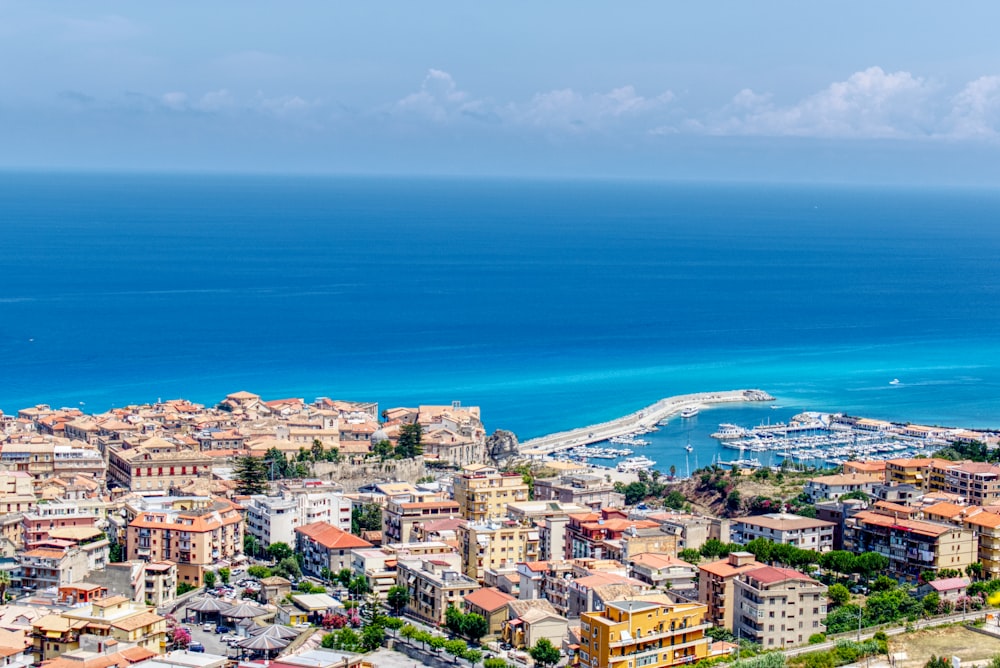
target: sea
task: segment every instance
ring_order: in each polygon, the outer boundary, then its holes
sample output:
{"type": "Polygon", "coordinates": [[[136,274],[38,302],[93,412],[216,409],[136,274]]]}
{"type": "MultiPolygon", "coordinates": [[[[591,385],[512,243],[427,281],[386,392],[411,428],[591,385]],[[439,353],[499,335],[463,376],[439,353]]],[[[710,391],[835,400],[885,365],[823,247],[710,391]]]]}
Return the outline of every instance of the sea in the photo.
{"type": "Polygon", "coordinates": [[[379,402],[381,407],[460,403],[480,406],[487,429],[509,429],[522,440],[627,414],[672,394],[760,387],[776,397],[774,404],[704,410],[694,421],[668,425],[642,453],[685,471],[684,445],[690,439],[703,466],[720,450],[707,436],[721,421],[747,425],[786,420],[802,410],[842,412],[891,420],[984,428],[1000,428],[1000,192],[993,190],[655,181],[10,172],[0,175],[0,409],[8,413],[40,403],[97,412],[121,405],[180,397],[211,405],[235,390],[249,390],[268,398],[325,397],[379,402]]]}

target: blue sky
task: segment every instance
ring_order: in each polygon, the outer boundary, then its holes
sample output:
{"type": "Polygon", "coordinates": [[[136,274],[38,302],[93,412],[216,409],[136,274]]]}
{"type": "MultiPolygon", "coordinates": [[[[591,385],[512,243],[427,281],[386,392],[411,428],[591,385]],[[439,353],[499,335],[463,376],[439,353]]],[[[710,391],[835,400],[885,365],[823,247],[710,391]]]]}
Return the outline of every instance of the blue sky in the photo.
{"type": "Polygon", "coordinates": [[[930,2],[830,3],[766,2],[631,3],[553,2],[468,3],[194,2],[0,2],[0,168],[63,168],[422,174],[479,174],[907,182],[1000,184],[1000,5],[984,1],[948,6],[930,2]]]}

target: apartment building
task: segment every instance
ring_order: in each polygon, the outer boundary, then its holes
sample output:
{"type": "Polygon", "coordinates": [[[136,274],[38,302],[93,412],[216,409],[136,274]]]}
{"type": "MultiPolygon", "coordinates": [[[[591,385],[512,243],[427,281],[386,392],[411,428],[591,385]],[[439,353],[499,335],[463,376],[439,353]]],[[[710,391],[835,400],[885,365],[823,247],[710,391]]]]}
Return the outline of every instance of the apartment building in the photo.
{"type": "Polygon", "coordinates": [[[139,493],[168,494],[172,488],[179,487],[194,478],[210,476],[213,461],[211,457],[179,443],[153,436],[136,447],[127,449],[113,447],[108,450],[108,475],[110,484],[139,493]]]}
{"type": "Polygon", "coordinates": [[[885,478],[881,475],[875,475],[859,473],[846,473],[834,475],[819,476],[809,480],[804,487],[804,492],[813,503],[823,500],[830,500],[835,501],[845,494],[859,492],[870,494],[875,486],[883,483],[885,478]]]}
{"type": "Polygon", "coordinates": [[[33,479],[28,473],[20,471],[0,471],[0,515],[7,515],[11,513],[27,512],[32,510],[38,502],[35,495],[33,479]]]}
{"type": "Polygon", "coordinates": [[[734,629],[734,582],[740,574],[765,565],[757,562],[753,554],[745,552],[732,552],[723,560],[698,565],[699,573],[699,591],[698,600],[707,607],[707,619],[713,626],[719,626],[731,631],[734,629]]]}
{"type": "Polygon", "coordinates": [[[664,532],[677,536],[677,551],[685,549],[698,549],[710,539],[715,539],[725,543],[730,543],[731,520],[725,519],[672,511],[641,515],[646,519],[658,522],[664,532]]]}
{"type": "Polygon", "coordinates": [[[80,648],[86,636],[96,636],[101,639],[137,646],[157,654],[162,652],[166,642],[166,620],[147,607],[120,596],[97,600],[84,606],[65,611],[60,614],[48,614],[32,622],[33,652],[37,661],[48,661],[80,648]]]}
{"type": "Polygon", "coordinates": [[[351,526],[351,500],[342,494],[331,492],[299,493],[286,493],[281,496],[254,495],[244,505],[246,512],[246,532],[256,537],[261,547],[265,549],[273,543],[280,542],[290,545],[295,544],[295,529],[301,526],[323,522],[335,526],[345,531],[349,531],[351,526]]]}
{"type": "Polygon", "coordinates": [[[659,524],[653,520],[630,519],[624,511],[605,507],[598,512],[570,515],[565,534],[565,554],[567,558],[589,558],[600,559],[607,558],[611,552],[621,552],[621,546],[608,543],[620,540],[626,532],[632,532],[644,529],[658,529],[659,524]]]}
{"type": "Polygon", "coordinates": [[[984,571],[983,577],[987,579],[994,579],[1000,577],[1000,515],[989,512],[982,512],[963,518],[963,527],[978,533],[978,560],[983,566],[984,571]]]}
{"type": "Polygon", "coordinates": [[[598,511],[603,507],[624,507],[624,494],[615,491],[614,484],[601,476],[580,474],[562,476],[558,478],[540,478],[535,481],[534,500],[539,501],[557,501],[563,503],[585,506],[594,511],[598,511]]]}
{"type": "Polygon", "coordinates": [[[476,523],[470,522],[457,529],[463,563],[463,570],[466,575],[480,582],[484,581],[485,571],[512,568],[519,562],[537,560],[539,555],[539,532],[536,528],[523,525],[513,521],[504,522],[476,523]]]}
{"type": "Polygon", "coordinates": [[[397,584],[407,588],[410,593],[410,599],[406,611],[421,621],[436,626],[444,623],[446,610],[451,605],[461,609],[464,597],[480,588],[479,583],[444,561],[435,559],[400,559],[397,566],[397,584]]]}
{"type": "Polygon", "coordinates": [[[755,538],[763,538],[768,540],[818,552],[827,552],[833,549],[835,523],[828,521],[804,517],[787,513],[772,513],[758,516],[746,517],[734,520],[732,536],[734,542],[745,545],[755,538]]]}
{"type": "Polygon", "coordinates": [[[437,520],[462,517],[461,503],[451,500],[419,501],[404,501],[390,500],[384,506],[382,516],[383,542],[409,542],[417,540],[421,525],[437,520]]]}
{"type": "Polygon", "coordinates": [[[202,586],[204,571],[213,569],[218,565],[240,561],[243,555],[244,524],[240,507],[231,501],[210,497],[140,497],[124,507],[128,523],[126,531],[126,550],[128,560],[169,561],[177,563],[177,579],[194,586],[202,586]]]}
{"type": "Polygon", "coordinates": [[[75,528],[80,529],[93,528],[97,527],[97,517],[90,509],[83,507],[77,502],[44,502],[36,505],[32,511],[24,513],[22,521],[23,542],[26,548],[30,549],[50,539],[52,530],[75,528]]]}
{"type": "Polygon", "coordinates": [[[603,611],[582,613],[580,619],[580,634],[579,664],[595,668],[634,668],[639,667],[660,668],[696,662],[707,657],[710,640],[704,633],[710,626],[705,620],[706,606],[694,603],[671,604],[634,600],[622,600],[608,603],[603,611]]]}
{"type": "Polygon", "coordinates": [[[889,485],[912,485],[925,491],[933,490],[940,491],[947,491],[945,479],[945,471],[956,463],[952,461],[934,458],[904,458],[900,459],[887,460],[885,464],[885,482],[889,485]]]}
{"type": "Polygon", "coordinates": [[[974,462],[961,462],[948,467],[944,472],[944,484],[947,491],[965,498],[969,503],[982,506],[993,505],[1000,503],[1000,466],[988,463],[974,462]]]}
{"type": "Polygon", "coordinates": [[[849,543],[855,552],[875,551],[887,556],[890,561],[888,574],[908,582],[916,582],[923,571],[937,571],[943,569],[956,569],[960,571],[978,559],[978,538],[974,530],[953,525],[895,517],[875,511],[863,511],[847,519],[845,526],[845,544],[849,543]]]}
{"type": "Polygon", "coordinates": [[[633,558],[629,566],[629,576],[660,589],[665,589],[674,591],[681,590],[696,589],[699,571],[696,566],[669,554],[643,553],[633,558]]]}
{"type": "Polygon", "coordinates": [[[454,402],[449,406],[425,405],[419,406],[416,421],[421,425],[423,433],[422,441],[425,455],[460,467],[473,465],[486,459],[485,430],[481,420],[480,408],[475,406],[462,407],[460,402],[454,402]]]}
{"type": "Polygon", "coordinates": [[[35,437],[30,439],[18,439],[5,443],[0,451],[0,464],[10,471],[18,471],[29,474],[37,486],[43,481],[58,475],[69,473],[84,475],[99,480],[105,480],[106,470],[104,459],[98,449],[78,441],[69,441],[57,438],[35,437]]]}
{"type": "Polygon", "coordinates": [[[472,464],[464,467],[454,480],[453,487],[454,499],[458,504],[462,517],[472,522],[484,522],[494,519],[502,519],[507,517],[507,503],[527,501],[529,496],[527,484],[519,473],[501,473],[495,466],[483,464],[472,464]]]}
{"type": "Polygon", "coordinates": [[[738,636],[760,644],[765,649],[779,648],[805,644],[811,635],[824,632],[827,613],[827,586],[793,569],[765,566],[742,572],[734,581],[735,609],[737,616],[736,631],[738,636]]]}

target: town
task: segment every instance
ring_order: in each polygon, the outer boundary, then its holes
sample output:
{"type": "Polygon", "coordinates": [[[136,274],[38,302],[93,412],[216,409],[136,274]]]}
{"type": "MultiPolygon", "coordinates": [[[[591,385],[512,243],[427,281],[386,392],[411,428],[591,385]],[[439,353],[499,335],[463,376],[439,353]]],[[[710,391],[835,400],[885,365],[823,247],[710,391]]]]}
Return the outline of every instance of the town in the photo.
{"type": "MultiPolygon", "coordinates": [[[[991,610],[1000,602],[1000,456],[995,433],[934,431],[941,448],[925,457],[844,460],[825,470],[789,462],[773,467],[709,466],[683,480],[644,470],[613,476],[583,462],[522,452],[513,433],[487,433],[478,407],[453,404],[379,409],[379,404],[326,399],[270,399],[237,391],[211,407],[176,399],[93,414],[41,405],[0,416],[0,650],[5,667],[141,668],[340,668],[424,665],[655,668],[700,662],[767,668],[782,666],[907,665],[896,638],[921,628],[963,623],[955,632],[978,633],[975,661],[1000,655],[1000,629],[991,610]],[[745,485],[776,481],[783,496],[746,498],[745,485]],[[693,498],[699,489],[719,497],[712,509],[693,498]]],[[[886,432],[891,423],[870,422],[886,432]]]]}

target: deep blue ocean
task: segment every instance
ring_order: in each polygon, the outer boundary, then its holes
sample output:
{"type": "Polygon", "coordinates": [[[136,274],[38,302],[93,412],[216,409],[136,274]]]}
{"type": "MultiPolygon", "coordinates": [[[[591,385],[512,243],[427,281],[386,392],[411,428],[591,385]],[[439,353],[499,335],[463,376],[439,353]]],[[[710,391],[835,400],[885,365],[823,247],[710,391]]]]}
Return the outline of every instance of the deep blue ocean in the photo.
{"type": "Polygon", "coordinates": [[[783,419],[800,409],[844,411],[887,419],[1000,428],[1000,193],[988,191],[653,182],[8,173],[0,176],[0,408],[7,412],[38,403],[100,411],[116,405],[180,397],[209,404],[243,388],[273,398],[288,396],[378,400],[382,406],[461,402],[482,406],[487,429],[511,428],[521,439],[626,414],[669,394],[759,386],[777,396],[781,411],[762,407],[705,411],[697,419],[706,434],[719,422],[783,419]]]}

